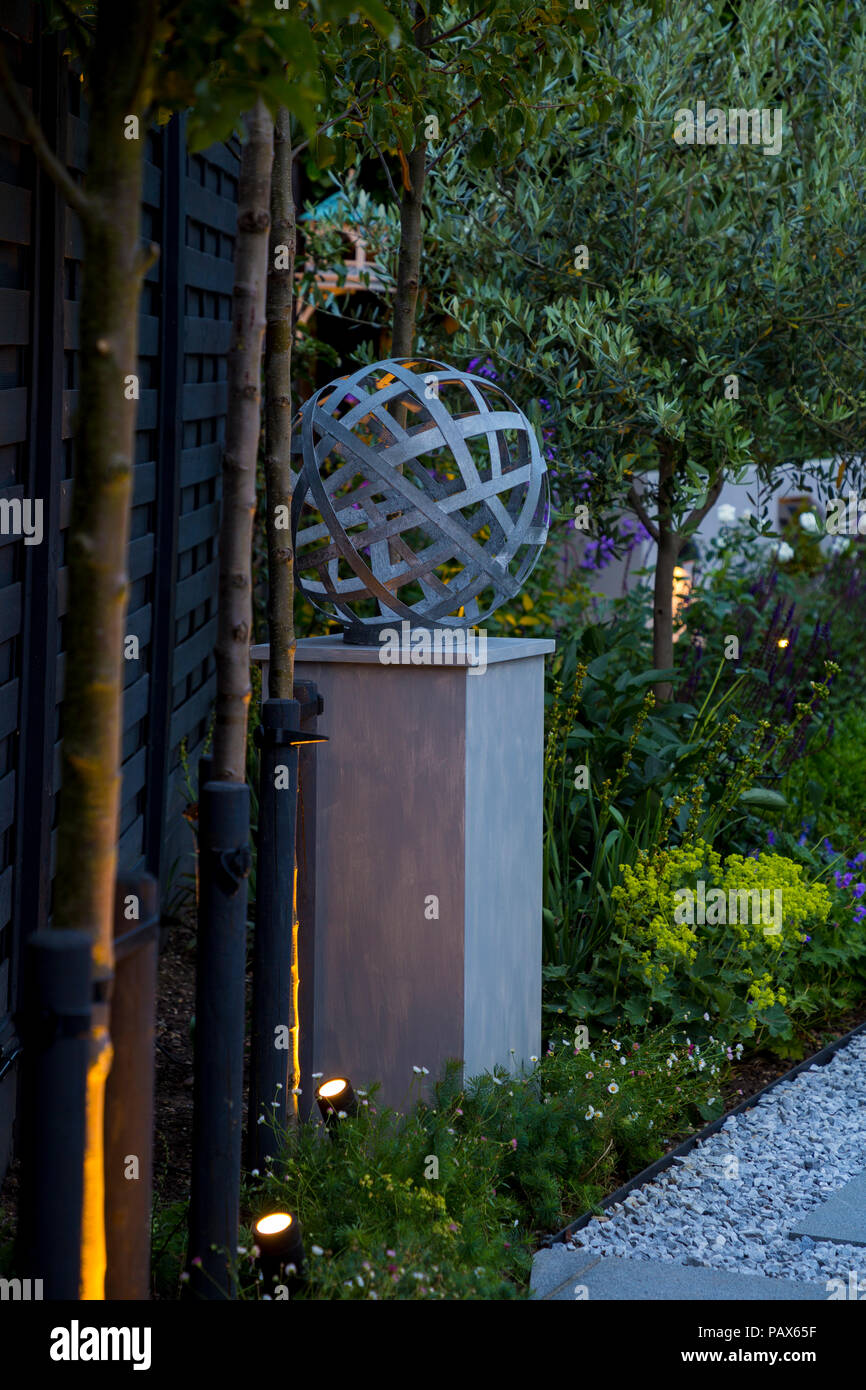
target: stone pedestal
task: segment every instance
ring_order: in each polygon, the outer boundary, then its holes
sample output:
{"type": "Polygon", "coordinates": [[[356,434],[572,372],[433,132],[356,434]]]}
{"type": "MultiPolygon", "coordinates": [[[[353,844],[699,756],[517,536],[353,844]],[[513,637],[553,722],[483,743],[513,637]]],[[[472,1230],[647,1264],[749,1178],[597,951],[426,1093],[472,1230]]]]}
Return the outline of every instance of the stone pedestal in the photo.
{"type": "MultiPolygon", "coordinates": [[[[447,1058],[462,1059],[467,1077],[501,1064],[517,1067],[540,1052],[542,847],[543,658],[555,645],[547,640],[490,639],[470,660],[486,655],[486,670],[451,652],[452,664],[413,664],[409,644],[400,645],[397,664],[382,664],[382,648],[349,646],[338,636],[300,640],[296,656],[296,680],[314,680],[325,703],[318,727],[330,740],[318,748],[314,1019],[301,1013],[301,1030],[313,1028],[313,1071],[348,1075],[356,1087],[379,1080],[383,1102],[403,1110],[415,1066],[428,1068],[432,1081],[447,1058]]],[[[268,647],[253,647],[252,658],[262,662],[267,693],[268,647]]],[[[310,1100],[310,1077],[303,1076],[304,1100],[310,1100]]]]}

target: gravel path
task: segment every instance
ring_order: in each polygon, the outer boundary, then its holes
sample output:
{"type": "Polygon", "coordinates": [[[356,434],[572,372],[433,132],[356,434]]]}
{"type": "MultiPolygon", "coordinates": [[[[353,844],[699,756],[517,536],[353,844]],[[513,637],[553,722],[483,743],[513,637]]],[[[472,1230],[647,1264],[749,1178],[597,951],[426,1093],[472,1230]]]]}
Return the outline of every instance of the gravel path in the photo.
{"type": "Polygon", "coordinates": [[[793,1226],[864,1169],[866,1162],[866,1036],[860,1035],[824,1066],[815,1066],[779,1086],[750,1111],[728,1119],[723,1128],[658,1177],[634,1192],[573,1236],[574,1246],[587,1254],[656,1261],[821,1283],[866,1268],[866,1247],[789,1235],[793,1226]]]}

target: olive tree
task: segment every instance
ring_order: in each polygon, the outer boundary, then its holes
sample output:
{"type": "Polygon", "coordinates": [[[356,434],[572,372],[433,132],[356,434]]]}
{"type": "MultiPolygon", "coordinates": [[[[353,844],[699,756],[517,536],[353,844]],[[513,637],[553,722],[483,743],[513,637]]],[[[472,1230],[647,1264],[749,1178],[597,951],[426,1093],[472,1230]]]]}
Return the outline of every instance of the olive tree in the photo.
{"type": "MultiPolygon", "coordinates": [[[[428,233],[436,305],[458,321],[457,345],[488,352],[512,374],[517,393],[554,403],[558,441],[558,492],[566,515],[586,473],[591,478],[590,524],[601,531],[615,512],[631,507],[656,541],[653,625],[654,667],[673,668],[672,574],[683,546],[712,506],[726,479],[740,480],[750,467],[768,484],[784,465],[832,453],[848,458],[850,482],[865,423],[862,370],[866,292],[856,272],[866,250],[864,68],[866,45],[860,12],[846,5],[777,7],[763,0],[733,17],[722,0],[697,8],[674,0],[662,15],[619,10],[601,19],[595,57],[598,69],[631,80],[634,114],[590,121],[581,113],[561,113],[553,130],[505,170],[480,171],[457,155],[442,169],[428,233]]],[[[656,694],[666,699],[671,682],[659,678],[656,694]]]]}

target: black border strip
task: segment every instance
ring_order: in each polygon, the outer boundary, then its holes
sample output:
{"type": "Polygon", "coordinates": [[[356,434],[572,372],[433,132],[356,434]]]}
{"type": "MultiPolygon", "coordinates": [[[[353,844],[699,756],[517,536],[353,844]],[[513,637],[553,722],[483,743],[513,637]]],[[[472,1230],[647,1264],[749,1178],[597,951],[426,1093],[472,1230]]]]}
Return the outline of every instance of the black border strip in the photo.
{"type": "Polygon", "coordinates": [[[643,1185],[671,1166],[678,1157],[684,1156],[703,1141],[719,1131],[730,1117],[744,1113],[754,1107],[761,1099],[780,1085],[816,1065],[825,1066],[837,1052],[866,1030],[866,1020],[854,1029],[845,1034],[816,1053],[804,1059],[788,1071],[689,1138],[653,1163],[599,1203],[596,1210],[586,1212],[572,1223],[555,1234],[544,1238],[538,1249],[551,1248],[554,1244],[567,1242],[573,1234],[586,1227],[599,1211],[604,1211],[622,1202],[634,1189],[643,1185]]]}

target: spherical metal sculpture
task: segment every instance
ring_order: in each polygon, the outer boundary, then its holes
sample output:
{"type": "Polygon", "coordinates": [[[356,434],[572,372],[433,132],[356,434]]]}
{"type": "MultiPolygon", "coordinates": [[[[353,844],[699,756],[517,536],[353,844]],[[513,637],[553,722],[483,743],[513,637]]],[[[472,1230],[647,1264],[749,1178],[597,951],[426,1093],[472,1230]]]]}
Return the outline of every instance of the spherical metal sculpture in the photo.
{"type": "Polygon", "coordinates": [[[549,492],[545,465],[532,425],[501,388],[486,378],[425,359],[401,359],[368,365],[319,389],[303,406],[293,428],[293,451],[304,459],[294,485],[292,520],[297,585],[314,606],[343,622],[346,641],[375,642],[381,629],[403,619],[414,626],[463,628],[480,623],[519,591],[535,564],[549,529],[549,492]]]}

